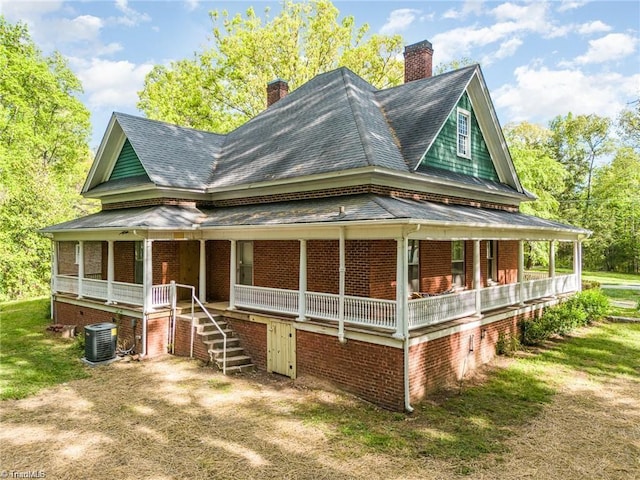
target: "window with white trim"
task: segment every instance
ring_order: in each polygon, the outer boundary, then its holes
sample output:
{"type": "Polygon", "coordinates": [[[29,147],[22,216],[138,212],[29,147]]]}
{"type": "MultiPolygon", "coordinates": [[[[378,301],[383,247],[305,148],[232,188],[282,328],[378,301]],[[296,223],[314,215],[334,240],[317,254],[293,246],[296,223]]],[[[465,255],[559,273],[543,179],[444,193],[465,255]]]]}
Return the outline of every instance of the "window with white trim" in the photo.
{"type": "Polygon", "coordinates": [[[134,241],[134,284],[144,284],[144,241],[134,241]]]}
{"type": "Polygon", "coordinates": [[[419,240],[408,240],[408,284],[409,292],[420,292],[419,260],[419,240]]]}
{"type": "Polygon", "coordinates": [[[237,283],[241,285],[253,285],[253,241],[237,241],[237,283]]]}
{"type": "Polygon", "coordinates": [[[79,265],[80,261],[80,246],[79,242],[75,244],[75,264],[78,265],[79,265]]]}
{"type": "Polygon", "coordinates": [[[488,240],[486,243],[487,273],[487,279],[491,281],[497,281],[496,255],[497,246],[496,241],[492,240],[488,240]]]}
{"type": "Polygon", "coordinates": [[[471,158],[471,119],[470,112],[459,107],[457,110],[457,155],[469,159],[471,158]]]}
{"type": "Polygon", "coordinates": [[[464,263],[465,253],[465,245],[463,240],[452,241],[451,249],[452,257],[452,282],[454,286],[462,287],[465,286],[465,267],[464,263]]]}

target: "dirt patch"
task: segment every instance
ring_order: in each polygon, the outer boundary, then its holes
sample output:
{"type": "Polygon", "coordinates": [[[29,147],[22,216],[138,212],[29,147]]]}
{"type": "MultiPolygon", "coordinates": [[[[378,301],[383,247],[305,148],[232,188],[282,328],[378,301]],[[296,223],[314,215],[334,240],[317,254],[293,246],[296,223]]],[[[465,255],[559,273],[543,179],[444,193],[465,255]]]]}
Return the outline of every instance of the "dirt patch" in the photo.
{"type": "MultiPolygon", "coordinates": [[[[300,405],[331,404],[347,410],[372,407],[310,379],[294,382],[283,377],[260,373],[228,378],[198,363],[178,358],[165,358],[159,361],[120,363],[93,369],[91,378],[67,383],[23,400],[3,402],[0,436],[2,459],[0,469],[11,472],[42,471],[51,479],[254,479],[286,478],[293,479],[435,479],[458,478],[460,462],[404,455],[402,451],[372,453],[345,442],[334,442],[324,425],[296,414],[300,405]]],[[[604,388],[587,377],[577,377],[563,387],[554,400],[516,436],[508,439],[509,451],[505,455],[484,457],[470,465],[473,474],[462,478],[628,479],[640,477],[640,386],[636,377],[615,377],[604,388]]]]}

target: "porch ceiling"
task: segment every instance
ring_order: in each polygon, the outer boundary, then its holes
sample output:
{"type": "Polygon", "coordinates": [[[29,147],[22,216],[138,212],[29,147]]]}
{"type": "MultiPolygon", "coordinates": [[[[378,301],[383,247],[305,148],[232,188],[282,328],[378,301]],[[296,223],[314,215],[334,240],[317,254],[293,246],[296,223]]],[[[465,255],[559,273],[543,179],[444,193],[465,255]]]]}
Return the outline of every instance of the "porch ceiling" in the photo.
{"type": "Polygon", "coordinates": [[[521,213],[382,196],[370,194],[199,210],[195,208],[175,206],[164,206],[106,211],[44,229],[43,233],[62,233],[104,230],[137,229],[149,231],[199,231],[198,238],[256,239],[261,238],[317,238],[327,236],[327,231],[332,232],[329,238],[335,238],[336,227],[347,227],[347,238],[395,238],[405,233],[408,226],[415,231],[420,224],[420,231],[412,234],[411,238],[435,238],[552,239],[569,240],[588,236],[590,231],[521,213]]]}

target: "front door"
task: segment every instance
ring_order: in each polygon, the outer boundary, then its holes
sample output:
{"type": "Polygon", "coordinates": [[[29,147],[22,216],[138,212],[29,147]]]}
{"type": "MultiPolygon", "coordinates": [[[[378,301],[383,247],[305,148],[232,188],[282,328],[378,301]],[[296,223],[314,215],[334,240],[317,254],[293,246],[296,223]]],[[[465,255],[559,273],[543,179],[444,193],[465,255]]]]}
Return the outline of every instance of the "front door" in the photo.
{"type": "MultiPolygon", "coordinates": [[[[186,285],[190,285],[195,287],[197,296],[199,283],[199,242],[193,241],[182,241],[178,243],[179,247],[179,278],[178,283],[186,285]]],[[[191,291],[180,287],[178,290],[178,300],[187,300],[191,298],[191,291]]]]}
{"type": "Polygon", "coordinates": [[[267,371],[284,375],[294,379],[296,378],[296,366],[295,329],[293,324],[288,322],[270,321],[268,325],[267,342],[268,347],[267,356],[267,371]]]}

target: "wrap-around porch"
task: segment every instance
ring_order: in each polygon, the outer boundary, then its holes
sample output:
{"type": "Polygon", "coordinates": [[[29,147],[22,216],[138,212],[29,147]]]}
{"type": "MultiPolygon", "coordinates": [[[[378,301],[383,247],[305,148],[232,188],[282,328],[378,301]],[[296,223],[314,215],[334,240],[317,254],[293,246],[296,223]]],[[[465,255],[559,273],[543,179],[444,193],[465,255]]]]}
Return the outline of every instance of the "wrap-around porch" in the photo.
{"type": "MultiPolygon", "coordinates": [[[[317,291],[308,288],[307,240],[299,240],[298,256],[297,289],[247,284],[249,280],[238,263],[238,241],[229,239],[228,264],[214,267],[228,272],[228,297],[213,299],[228,302],[228,309],[255,311],[294,317],[299,321],[316,320],[335,322],[342,333],[345,327],[371,328],[400,337],[413,330],[483,313],[500,308],[522,305],[532,300],[566,294],[580,289],[580,241],[574,241],[573,273],[558,275],[555,270],[555,241],[549,241],[549,271],[532,274],[525,272],[523,240],[518,240],[518,254],[515,278],[502,278],[502,284],[491,280],[483,261],[487,258],[485,246],[481,256],[481,240],[469,240],[472,260],[469,270],[471,278],[456,286],[449,284],[441,291],[420,291],[421,285],[412,285],[408,279],[411,266],[409,240],[405,238],[396,240],[396,264],[395,281],[391,282],[395,288],[395,298],[378,298],[349,294],[346,288],[347,266],[344,237],[337,242],[338,251],[338,293],[317,291]]],[[[164,275],[153,274],[164,267],[154,257],[154,245],[166,241],[145,239],[140,242],[140,283],[116,281],[115,240],[105,241],[106,268],[100,268],[101,272],[86,271],[85,241],[75,241],[77,272],[60,271],[60,250],[57,241],[54,253],[53,291],[113,305],[131,305],[148,313],[171,306],[171,284],[164,275]]],[[[192,269],[198,274],[191,277],[198,297],[204,304],[207,300],[207,279],[211,278],[206,239],[192,241],[199,244],[199,256],[191,257],[192,269]]]]}

